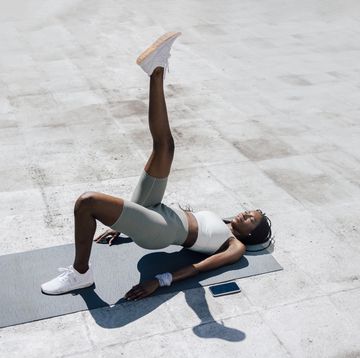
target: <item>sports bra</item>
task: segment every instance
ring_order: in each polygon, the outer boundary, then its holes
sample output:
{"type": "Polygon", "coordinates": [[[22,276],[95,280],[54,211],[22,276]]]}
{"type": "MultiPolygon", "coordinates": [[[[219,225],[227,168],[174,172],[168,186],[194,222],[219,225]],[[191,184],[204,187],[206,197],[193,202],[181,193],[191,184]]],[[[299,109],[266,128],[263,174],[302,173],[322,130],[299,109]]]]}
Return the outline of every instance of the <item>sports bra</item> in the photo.
{"type": "Polygon", "coordinates": [[[190,250],[207,254],[212,254],[217,251],[226,240],[233,236],[232,232],[219,216],[214,213],[210,211],[201,211],[193,213],[198,223],[198,236],[196,241],[194,245],[186,249],[190,250]]]}

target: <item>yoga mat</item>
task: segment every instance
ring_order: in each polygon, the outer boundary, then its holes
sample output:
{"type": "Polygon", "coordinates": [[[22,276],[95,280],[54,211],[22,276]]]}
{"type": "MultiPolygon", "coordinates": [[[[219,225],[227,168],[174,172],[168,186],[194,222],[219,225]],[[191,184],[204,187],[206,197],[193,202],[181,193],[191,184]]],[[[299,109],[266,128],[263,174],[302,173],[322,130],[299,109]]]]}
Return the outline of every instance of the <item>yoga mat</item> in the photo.
{"type": "MultiPolygon", "coordinates": [[[[90,261],[94,270],[95,284],[88,288],[57,296],[46,295],[41,292],[40,285],[60,274],[56,268],[70,266],[73,262],[75,248],[74,244],[63,245],[54,247],[19,253],[0,256],[0,280],[1,284],[0,307],[0,328],[71,313],[126,302],[123,298],[126,292],[141,281],[154,278],[156,274],[169,271],[173,271],[206,258],[208,256],[173,245],[161,250],[146,250],[136,245],[128,238],[120,237],[115,245],[109,246],[105,244],[93,244],[90,261]]],[[[236,263],[216,269],[176,283],[169,287],[158,288],[154,295],[181,291],[192,288],[199,287],[269,272],[281,270],[282,268],[267,250],[254,253],[248,253],[236,263]]]]}

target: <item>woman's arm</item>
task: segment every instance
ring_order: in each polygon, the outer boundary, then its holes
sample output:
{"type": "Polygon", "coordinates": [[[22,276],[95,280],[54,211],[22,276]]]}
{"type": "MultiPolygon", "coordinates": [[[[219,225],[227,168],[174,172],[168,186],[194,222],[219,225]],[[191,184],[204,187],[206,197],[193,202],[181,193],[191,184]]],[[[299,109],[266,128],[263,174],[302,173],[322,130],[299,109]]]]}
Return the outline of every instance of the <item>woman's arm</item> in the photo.
{"type": "Polygon", "coordinates": [[[172,273],[173,278],[173,282],[179,281],[184,279],[190,277],[194,276],[201,272],[204,272],[218,268],[222,266],[234,263],[238,261],[244,254],[246,250],[246,246],[234,237],[229,238],[229,242],[228,246],[226,250],[212,255],[203,260],[198,263],[192,264],[172,273]]]}
{"type": "MultiPolygon", "coordinates": [[[[203,260],[198,263],[193,264],[180,269],[172,273],[172,282],[176,282],[187,278],[195,276],[199,273],[215,269],[228,264],[234,263],[240,259],[244,254],[246,250],[245,245],[235,238],[231,237],[228,242],[228,246],[226,250],[212,255],[203,260]]],[[[146,281],[135,286],[125,295],[125,298],[129,300],[135,300],[143,298],[153,293],[156,289],[160,287],[158,279],[156,279],[146,281]]]]}

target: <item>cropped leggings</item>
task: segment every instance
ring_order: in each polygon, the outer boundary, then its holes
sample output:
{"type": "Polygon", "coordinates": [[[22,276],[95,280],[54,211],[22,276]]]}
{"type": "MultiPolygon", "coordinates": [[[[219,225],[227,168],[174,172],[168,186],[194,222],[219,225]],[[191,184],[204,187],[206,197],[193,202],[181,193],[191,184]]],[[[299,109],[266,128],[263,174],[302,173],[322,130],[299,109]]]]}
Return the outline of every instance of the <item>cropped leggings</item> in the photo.
{"type": "Polygon", "coordinates": [[[186,214],[183,210],[175,208],[171,208],[161,202],[166,188],[168,178],[156,178],[149,175],[143,170],[136,187],[132,196],[131,201],[125,200],[123,210],[118,219],[110,227],[114,230],[125,234],[130,237],[138,245],[147,249],[160,249],[172,245],[181,245],[185,242],[188,232],[188,223],[186,214]]]}

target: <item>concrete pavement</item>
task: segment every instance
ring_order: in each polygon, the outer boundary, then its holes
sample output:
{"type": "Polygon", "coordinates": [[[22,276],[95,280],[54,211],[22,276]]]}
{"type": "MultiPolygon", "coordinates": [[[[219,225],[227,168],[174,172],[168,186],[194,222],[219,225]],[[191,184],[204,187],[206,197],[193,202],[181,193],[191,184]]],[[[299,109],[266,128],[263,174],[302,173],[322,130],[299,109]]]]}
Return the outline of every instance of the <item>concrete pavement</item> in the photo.
{"type": "MultiPolygon", "coordinates": [[[[262,208],[272,220],[276,243],[274,256],[285,269],[279,272],[238,280],[242,293],[213,299],[207,288],[199,288],[172,295],[157,296],[118,306],[82,312],[7,328],[0,329],[0,357],[7,357],[287,357],[360,357],[360,259],[359,227],[360,199],[360,41],[360,7],[357,1],[219,1],[110,1],[92,1],[17,0],[1,2],[0,9],[0,168],[1,233],[0,250],[1,255],[72,243],[74,238],[73,207],[78,195],[91,190],[129,198],[151,149],[151,139],[147,128],[148,78],[135,63],[138,54],[165,31],[180,31],[184,34],[174,44],[165,83],[167,106],[176,146],[176,152],[164,202],[168,204],[189,204],[196,210],[210,209],[225,217],[244,209],[262,208]]],[[[107,228],[99,223],[97,234],[107,228]]]]}

